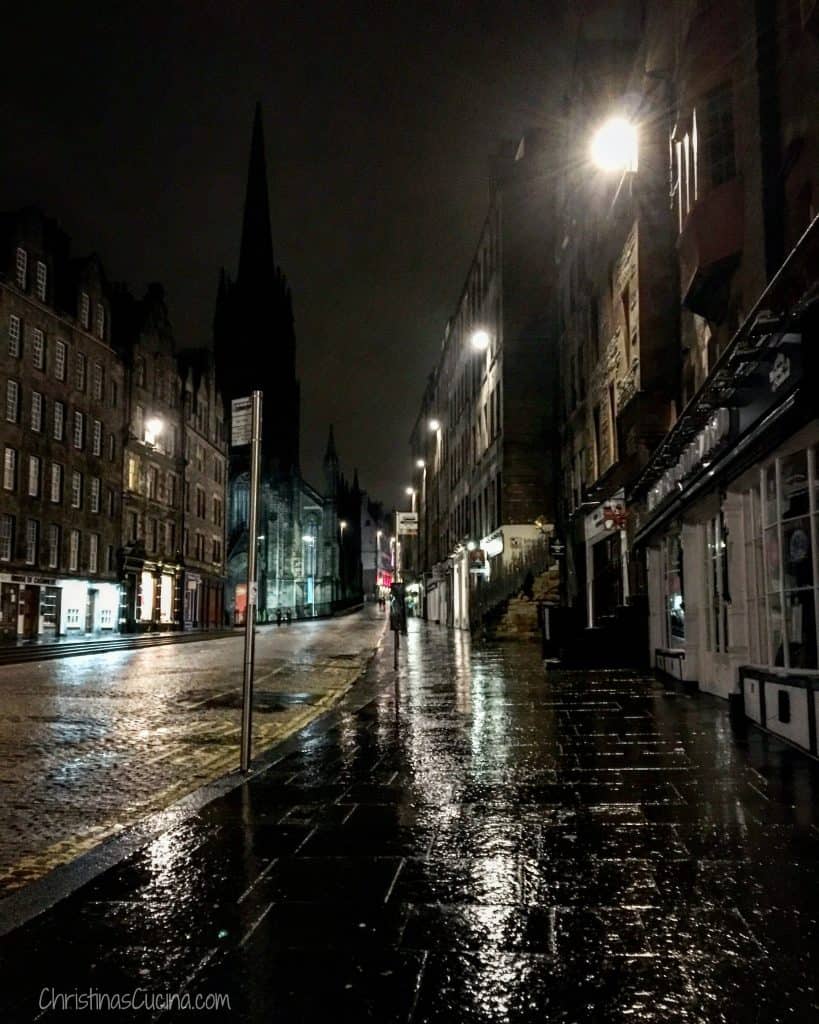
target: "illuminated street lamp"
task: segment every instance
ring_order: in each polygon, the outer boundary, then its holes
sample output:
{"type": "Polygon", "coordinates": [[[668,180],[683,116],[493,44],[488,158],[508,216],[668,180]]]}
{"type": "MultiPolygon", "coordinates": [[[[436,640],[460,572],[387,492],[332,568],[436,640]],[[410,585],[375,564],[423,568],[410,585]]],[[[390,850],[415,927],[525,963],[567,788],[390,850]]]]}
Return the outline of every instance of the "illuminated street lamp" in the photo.
{"type": "Polygon", "coordinates": [[[346,520],[340,520],[339,523],[339,527],[341,535],[343,536],[344,531],[348,525],[346,520]]]}
{"type": "Polygon", "coordinates": [[[441,430],[441,425],[439,420],[435,418],[431,418],[428,424],[430,432],[435,432],[441,430]]]}
{"type": "Polygon", "coordinates": [[[490,338],[489,334],[486,330],[481,328],[474,331],[470,340],[472,348],[476,351],[483,352],[487,350],[490,344],[490,338]]]}
{"type": "Polygon", "coordinates": [[[420,469],[424,469],[425,467],[425,460],[421,458],[420,458],[416,460],[416,468],[420,469]]]}
{"type": "Polygon", "coordinates": [[[409,496],[414,496],[415,492],[415,489],[411,486],[407,486],[405,489],[405,493],[409,496]]]}
{"type": "Polygon", "coordinates": [[[637,130],[633,123],[622,117],[616,116],[608,119],[600,126],[594,135],[591,144],[591,156],[594,163],[601,170],[611,172],[620,171],[625,172],[637,172],[637,130]]]}

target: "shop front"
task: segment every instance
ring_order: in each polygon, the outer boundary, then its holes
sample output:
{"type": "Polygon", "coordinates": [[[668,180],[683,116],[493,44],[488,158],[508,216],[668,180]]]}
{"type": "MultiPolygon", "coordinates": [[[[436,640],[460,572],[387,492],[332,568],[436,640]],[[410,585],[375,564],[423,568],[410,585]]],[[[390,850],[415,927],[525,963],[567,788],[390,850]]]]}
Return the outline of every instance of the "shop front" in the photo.
{"type": "Polygon", "coordinates": [[[176,629],[181,625],[185,598],[183,591],[184,569],[178,564],[151,560],[141,557],[141,552],[136,548],[125,553],[119,618],[122,631],[135,632],[176,629]]]}
{"type": "Polygon", "coordinates": [[[632,496],[642,506],[635,543],[645,547],[648,564],[651,659],[658,670],[730,700],[753,721],[816,754],[816,708],[813,694],[819,683],[819,427],[814,398],[817,375],[817,299],[794,298],[794,282],[803,276],[797,265],[772,284],[722,356],[706,382],[652,460],[632,496]]]}

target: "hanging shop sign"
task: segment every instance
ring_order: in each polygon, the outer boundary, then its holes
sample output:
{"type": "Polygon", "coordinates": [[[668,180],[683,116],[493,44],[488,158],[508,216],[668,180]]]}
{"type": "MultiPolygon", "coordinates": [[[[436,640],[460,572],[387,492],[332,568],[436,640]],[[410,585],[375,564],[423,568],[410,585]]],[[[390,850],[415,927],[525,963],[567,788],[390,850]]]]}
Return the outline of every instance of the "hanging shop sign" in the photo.
{"type": "Polygon", "coordinates": [[[418,534],[418,516],[417,512],[396,512],[397,526],[397,533],[400,535],[408,535],[413,536],[418,534]]]}

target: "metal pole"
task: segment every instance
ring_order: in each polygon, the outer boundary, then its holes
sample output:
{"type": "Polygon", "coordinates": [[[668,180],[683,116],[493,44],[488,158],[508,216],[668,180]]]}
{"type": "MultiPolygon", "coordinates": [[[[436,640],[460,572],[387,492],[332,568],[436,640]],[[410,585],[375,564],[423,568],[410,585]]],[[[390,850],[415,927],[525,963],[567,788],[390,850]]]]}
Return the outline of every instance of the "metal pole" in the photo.
{"type": "Polygon", "coordinates": [[[397,671],[398,669],[399,635],[399,631],[397,628],[393,631],[394,633],[394,670],[397,671]]]}
{"type": "Polygon", "coordinates": [[[251,756],[252,704],[256,610],[258,601],[257,584],[257,549],[258,503],[260,465],[262,392],[253,390],[251,397],[252,409],[251,432],[251,450],[248,538],[247,599],[246,611],[241,736],[241,749],[240,766],[243,773],[249,772],[251,756]]]}

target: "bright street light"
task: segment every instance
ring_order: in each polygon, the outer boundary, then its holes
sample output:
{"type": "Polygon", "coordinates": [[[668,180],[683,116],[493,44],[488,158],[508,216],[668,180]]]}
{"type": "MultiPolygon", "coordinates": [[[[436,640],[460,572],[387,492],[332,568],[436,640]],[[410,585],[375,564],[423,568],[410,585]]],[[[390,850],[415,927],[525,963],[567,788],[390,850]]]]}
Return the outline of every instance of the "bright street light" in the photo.
{"type": "Polygon", "coordinates": [[[144,427],[145,433],[145,442],[152,445],[156,444],[157,437],[162,433],[164,425],[161,418],[154,416],[145,421],[144,427]]]}
{"type": "Polygon", "coordinates": [[[440,430],[441,425],[439,419],[433,418],[429,420],[429,430],[434,432],[440,430]]]}
{"type": "Polygon", "coordinates": [[[592,160],[599,169],[606,171],[637,171],[637,128],[623,117],[611,117],[600,126],[592,139],[591,148],[592,160]]]}
{"type": "Polygon", "coordinates": [[[415,490],[412,486],[407,486],[405,489],[405,493],[409,496],[413,496],[415,494],[415,490]]]}
{"type": "Polygon", "coordinates": [[[425,460],[420,458],[416,460],[416,468],[421,469],[425,468],[425,460]]]}
{"type": "Polygon", "coordinates": [[[315,536],[304,534],[303,537],[303,542],[307,544],[315,544],[315,536]]]}
{"type": "Polygon", "coordinates": [[[490,344],[490,337],[488,333],[485,329],[478,329],[473,332],[470,339],[472,348],[477,351],[486,351],[490,344]]]}
{"type": "Polygon", "coordinates": [[[339,523],[339,527],[342,532],[344,531],[344,530],[347,526],[348,525],[346,520],[340,520],[339,523]]]}
{"type": "Polygon", "coordinates": [[[477,543],[473,540],[469,540],[466,546],[468,551],[474,551],[477,547],[477,543]]]}

